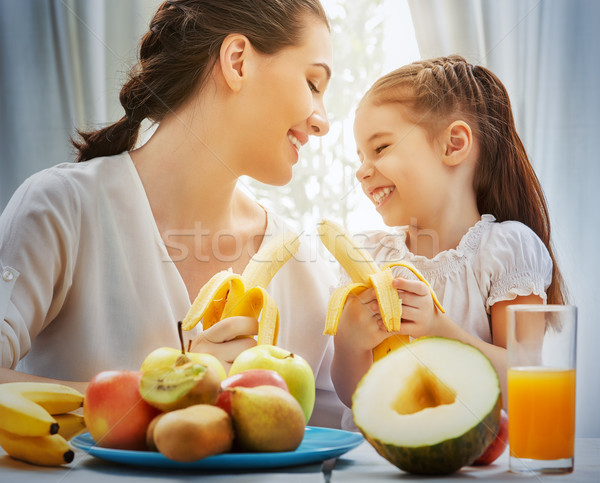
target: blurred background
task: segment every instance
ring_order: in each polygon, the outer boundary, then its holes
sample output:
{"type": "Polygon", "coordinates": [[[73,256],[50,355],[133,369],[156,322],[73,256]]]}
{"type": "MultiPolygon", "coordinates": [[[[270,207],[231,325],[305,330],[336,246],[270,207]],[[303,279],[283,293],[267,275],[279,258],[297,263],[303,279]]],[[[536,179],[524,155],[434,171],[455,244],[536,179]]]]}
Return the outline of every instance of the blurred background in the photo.
{"type": "MultiPolygon", "coordinates": [[[[298,231],[312,231],[322,217],[334,219],[354,232],[383,227],[378,215],[364,197],[354,176],[358,161],[352,133],[353,111],[362,94],[379,76],[413,60],[457,53],[494,71],[505,84],[511,97],[517,126],[547,196],[553,227],[553,236],[559,262],[570,291],[571,302],[579,307],[577,398],[577,437],[600,437],[600,357],[600,316],[595,302],[600,285],[598,239],[600,235],[600,160],[594,139],[600,134],[600,2],[594,0],[505,0],[496,2],[481,0],[322,0],[331,20],[335,70],[325,98],[331,127],[329,135],[314,139],[303,150],[291,184],[273,189],[242,177],[240,184],[266,205],[289,219],[298,231]]],[[[129,68],[135,61],[138,42],[160,0],[0,0],[0,211],[4,208],[17,186],[37,170],[75,159],[68,140],[76,128],[91,129],[117,120],[124,115],[117,96],[129,68]]],[[[153,126],[145,125],[141,142],[151,134],[153,126]]]]}

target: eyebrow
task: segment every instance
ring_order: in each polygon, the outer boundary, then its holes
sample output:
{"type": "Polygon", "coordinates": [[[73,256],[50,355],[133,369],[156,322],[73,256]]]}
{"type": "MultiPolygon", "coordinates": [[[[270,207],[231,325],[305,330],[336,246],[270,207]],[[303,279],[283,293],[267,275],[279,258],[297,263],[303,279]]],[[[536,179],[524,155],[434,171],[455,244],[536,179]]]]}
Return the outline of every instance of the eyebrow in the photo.
{"type": "Polygon", "coordinates": [[[378,132],[376,133],[375,133],[368,138],[367,142],[371,142],[374,140],[379,139],[377,138],[388,136],[393,134],[390,132],[378,132]]]}
{"type": "Polygon", "coordinates": [[[325,71],[328,82],[331,78],[331,69],[328,64],[324,63],[315,63],[311,65],[318,67],[322,67],[325,71]]]}

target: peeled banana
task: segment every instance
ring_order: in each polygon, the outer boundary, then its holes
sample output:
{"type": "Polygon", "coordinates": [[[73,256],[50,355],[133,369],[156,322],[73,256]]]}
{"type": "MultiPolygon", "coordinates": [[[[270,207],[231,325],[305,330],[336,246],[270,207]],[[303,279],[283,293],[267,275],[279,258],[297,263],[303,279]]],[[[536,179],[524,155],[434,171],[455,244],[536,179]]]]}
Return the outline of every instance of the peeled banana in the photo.
{"type": "Polygon", "coordinates": [[[17,382],[0,384],[0,446],[11,456],[37,465],[58,465],[70,462],[73,458],[73,453],[66,440],[82,430],[81,423],[76,423],[81,416],[69,413],[82,406],[84,397],[79,391],[67,386],[53,383],[17,382]]]}
{"type": "MultiPolygon", "coordinates": [[[[434,302],[440,311],[445,312],[435,293],[429,284],[415,267],[405,262],[391,262],[386,264],[381,268],[373,259],[367,250],[357,245],[346,230],[338,224],[329,220],[324,220],[319,224],[318,231],[321,241],[342,266],[351,278],[353,282],[335,290],[330,299],[328,307],[324,335],[335,335],[343,309],[347,299],[351,295],[356,295],[373,286],[377,298],[383,323],[388,331],[399,331],[402,312],[401,301],[396,290],[392,287],[393,275],[390,269],[395,266],[403,266],[410,270],[429,287],[434,302]]],[[[409,337],[396,334],[386,339],[373,350],[374,361],[386,356],[391,351],[409,342],[409,337]]]]}
{"type": "Polygon", "coordinates": [[[241,275],[234,273],[230,270],[225,270],[217,273],[201,288],[195,300],[183,321],[182,330],[191,330],[201,320],[204,331],[224,318],[235,316],[243,316],[260,317],[257,344],[276,344],[279,330],[279,312],[275,301],[265,289],[279,269],[297,252],[300,243],[297,234],[287,232],[264,243],[259,250],[251,259],[241,275]]]}

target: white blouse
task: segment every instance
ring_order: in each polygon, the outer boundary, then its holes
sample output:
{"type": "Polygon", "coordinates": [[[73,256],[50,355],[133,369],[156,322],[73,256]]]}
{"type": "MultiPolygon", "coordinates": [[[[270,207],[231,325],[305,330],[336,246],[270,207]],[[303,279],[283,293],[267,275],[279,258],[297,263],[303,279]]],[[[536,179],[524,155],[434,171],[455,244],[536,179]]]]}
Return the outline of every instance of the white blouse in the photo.
{"type": "MultiPolygon", "coordinates": [[[[101,371],[111,369],[138,370],[147,353],[160,346],[179,347],[175,323],[184,317],[191,305],[186,287],[161,238],[142,184],[128,153],[77,163],[61,164],[33,175],[21,185],[0,217],[0,365],[31,374],[65,380],[86,381],[101,371]]],[[[335,268],[316,249],[317,239],[303,234],[299,251],[275,276],[268,288],[279,306],[281,322],[278,345],[301,355],[310,363],[317,379],[317,402],[311,424],[339,427],[344,407],[335,394],[329,373],[333,347],[329,337],[322,335],[328,298],[328,289],[335,281],[335,268]]],[[[265,238],[288,229],[282,220],[269,212],[265,238]]],[[[200,324],[186,335],[191,337],[201,330],[200,324]]]]}
{"type": "MultiPolygon", "coordinates": [[[[406,246],[407,227],[399,227],[389,232],[381,231],[372,231],[361,234],[360,242],[368,249],[376,261],[381,264],[394,260],[408,261],[418,269],[432,286],[447,314],[453,321],[470,333],[487,342],[491,342],[490,309],[496,302],[514,299],[518,296],[538,295],[546,302],[546,290],[551,282],[552,272],[552,262],[547,249],[539,237],[528,227],[520,222],[512,221],[497,223],[492,215],[485,214],[462,238],[457,248],[441,252],[431,259],[411,253],[406,246]]],[[[414,275],[406,268],[394,267],[394,275],[415,279],[414,275]]]]}

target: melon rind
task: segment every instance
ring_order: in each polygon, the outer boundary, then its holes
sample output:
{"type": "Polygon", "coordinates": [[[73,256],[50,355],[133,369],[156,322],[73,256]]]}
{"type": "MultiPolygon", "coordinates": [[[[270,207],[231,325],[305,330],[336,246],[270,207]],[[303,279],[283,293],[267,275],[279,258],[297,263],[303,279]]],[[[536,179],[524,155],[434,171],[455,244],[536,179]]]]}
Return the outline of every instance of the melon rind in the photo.
{"type": "Polygon", "coordinates": [[[429,475],[440,475],[452,473],[474,462],[491,443],[495,437],[499,426],[501,405],[501,401],[499,398],[496,406],[479,424],[461,436],[427,447],[400,447],[384,443],[368,435],[361,429],[362,433],[367,441],[373,446],[380,455],[402,470],[411,473],[429,475]]]}
{"type": "MultiPolygon", "coordinates": [[[[494,439],[500,425],[501,397],[499,380],[491,362],[479,349],[456,340],[439,337],[424,337],[404,346],[395,352],[416,350],[420,354],[424,344],[430,345],[431,351],[439,351],[438,343],[454,345],[458,350],[466,350],[478,360],[487,365],[494,380],[488,380],[488,389],[494,388],[497,392],[489,394],[489,411],[485,409],[471,427],[465,427],[465,432],[428,444],[417,445],[405,444],[401,445],[389,440],[384,441],[369,433],[369,428],[363,427],[355,412],[354,421],[365,438],[376,450],[380,455],[402,470],[415,474],[440,475],[452,473],[464,466],[468,466],[478,458],[494,439]],[[417,350],[416,345],[421,346],[417,350]]],[[[373,366],[358,385],[357,392],[364,384],[370,387],[374,382],[373,378],[367,385],[365,379],[373,372],[381,372],[381,367],[375,371],[373,366]]],[[[400,362],[400,354],[390,355],[373,364],[386,364],[385,359],[390,358],[387,363],[400,362]]],[[[395,424],[387,418],[395,419],[392,415],[384,416],[385,410],[380,413],[391,424],[395,424]]],[[[398,389],[392,384],[385,389],[398,389]]],[[[358,397],[356,392],[353,398],[353,405],[358,397]]],[[[374,399],[370,397],[370,401],[380,401],[374,399]]],[[[357,399],[364,400],[364,395],[357,399]]],[[[440,427],[440,433],[445,432],[440,427]]],[[[357,409],[353,406],[353,412],[357,409]]],[[[371,406],[371,410],[377,409],[371,406]]]]}

